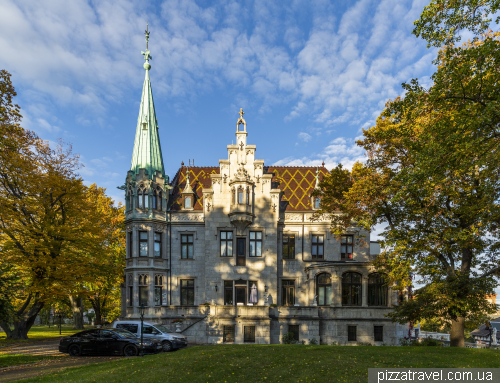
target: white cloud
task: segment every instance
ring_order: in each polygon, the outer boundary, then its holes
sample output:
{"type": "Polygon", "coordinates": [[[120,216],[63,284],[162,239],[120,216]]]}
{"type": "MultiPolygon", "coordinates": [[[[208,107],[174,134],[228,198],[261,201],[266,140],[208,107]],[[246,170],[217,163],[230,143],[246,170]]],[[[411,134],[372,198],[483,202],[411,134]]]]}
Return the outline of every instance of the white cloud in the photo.
{"type": "Polygon", "coordinates": [[[313,137],[307,133],[303,132],[302,132],[298,134],[298,138],[303,141],[306,142],[307,142],[313,137]]]}

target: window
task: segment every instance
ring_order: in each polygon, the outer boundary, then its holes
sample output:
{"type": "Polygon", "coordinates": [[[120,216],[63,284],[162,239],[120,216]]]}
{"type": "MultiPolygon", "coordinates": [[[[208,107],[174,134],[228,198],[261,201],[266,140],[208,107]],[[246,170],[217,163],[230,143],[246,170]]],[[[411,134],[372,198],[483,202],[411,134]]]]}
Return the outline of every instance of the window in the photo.
{"type": "Polygon", "coordinates": [[[314,198],[314,207],[315,209],[319,209],[320,208],[320,204],[321,200],[319,197],[315,197],[317,198],[314,198]]]}
{"type": "Polygon", "coordinates": [[[353,257],[353,236],[351,235],[342,235],[341,238],[341,259],[352,259],[353,257]]]}
{"type": "Polygon", "coordinates": [[[127,195],[127,200],[126,202],[128,210],[132,210],[133,198],[133,194],[132,189],[129,189],[127,195]]]}
{"type": "Polygon", "coordinates": [[[144,231],[140,231],[139,234],[139,242],[140,252],[140,256],[148,256],[148,233],[144,231]]]}
{"type": "Polygon", "coordinates": [[[236,204],[235,195],[235,190],[236,189],[232,188],[232,204],[236,204]]]}
{"type": "Polygon", "coordinates": [[[294,281],[292,280],[282,280],[282,305],[285,306],[290,306],[295,304],[295,291],[294,281]]]}
{"type": "Polygon", "coordinates": [[[129,232],[128,233],[128,257],[131,258],[132,258],[133,254],[133,232],[131,231],[129,232]]]}
{"type": "Polygon", "coordinates": [[[323,259],[324,249],[324,236],[322,235],[312,235],[312,258],[315,259],[323,259]]]}
{"type": "Polygon", "coordinates": [[[406,299],[406,295],[404,290],[398,290],[397,295],[398,306],[404,303],[406,299]]]}
{"type": "Polygon", "coordinates": [[[133,290],[134,290],[132,285],[130,286],[128,286],[128,306],[133,306],[133,290]]]}
{"type": "Polygon", "coordinates": [[[227,325],[223,326],[223,341],[224,343],[229,342],[234,342],[235,334],[235,325],[227,325]]]}
{"type": "Polygon", "coordinates": [[[237,250],[236,265],[239,266],[245,266],[246,264],[246,238],[237,238],[237,250]]]}
{"type": "Polygon", "coordinates": [[[324,273],[317,276],[317,287],[318,305],[323,306],[327,306],[331,304],[332,296],[332,291],[331,278],[329,274],[324,273]]]}
{"type": "Polygon", "coordinates": [[[138,193],[138,208],[143,209],[144,207],[144,194],[143,196],[144,191],[143,190],[139,190],[138,193]]]}
{"type": "Polygon", "coordinates": [[[247,188],[246,191],[246,204],[249,205],[250,203],[250,199],[249,188],[247,188]]]}
{"type": "Polygon", "coordinates": [[[221,231],[220,234],[220,247],[221,253],[219,254],[223,257],[232,257],[233,255],[233,232],[231,231],[221,231]]]}
{"type": "Polygon", "coordinates": [[[188,209],[192,208],[191,197],[185,197],[184,204],[184,208],[188,209]]]}
{"type": "Polygon", "coordinates": [[[262,255],[262,232],[250,232],[250,239],[249,243],[250,251],[249,257],[261,257],[262,255]]]}
{"type": "Polygon", "coordinates": [[[239,204],[243,204],[244,202],[243,189],[240,187],[238,190],[238,202],[239,204]]]}
{"type": "Polygon", "coordinates": [[[156,306],[161,306],[163,303],[162,299],[163,293],[162,295],[163,277],[160,275],[156,275],[155,278],[155,288],[154,293],[155,291],[154,297],[156,306]]]}
{"type": "Polygon", "coordinates": [[[227,305],[233,305],[233,281],[224,281],[224,304],[227,305]]]}
{"type": "Polygon", "coordinates": [[[148,292],[149,294],[148,287],[148,277],[146,274],[142,274],[140,275],[139,276],[139,306],[144,305],[144,306],[148,306],[148,292]]]}
{"type": "Polygon", "coordinates": [[[181,280],[181,305],[194,305],[194,280],[181,280]]]}
{"type": "Polygon", "coordinates": [[[348,326],[348,341],[356,341],[357,339],[356,333],[357,327],[355,326],[348,326]]]}
{"type": "Polygon", "coordinates": [[[295,235],[291,234],[283,234],[282,247],[282,258],[285,259],[295,259],[295,235]]]}
{"type": "Polygon", "coordinates": [[[244,326],[244,342],[247,343],[255,343],[255,326],[244,326]]]}
{"type": "Polygon", "coordinates": [[[387,306],[387,296],[388,290],[385,284],[385,277],[381,274],[375,273],[369,275],[368,280],[368,306],[387,306]]]}
{"type": "Polygon", "coordinates": [[[361,279],[361,275],[357,273],[345,273],[342,278],[342,305],[350,305],[361,306],[361,294],[362,290],[361,279]]]}
{"type": "Polygon", "coordinates": [[[299,341],[299,325],[288,325],[288,332],[293,334],[293,338],[295,341],[299,341]]]}
{"type": "Polygon", "coordinates": [[[154,256],[157,257],[161,257],[162,245],[162,233],[155,233],[154,236],[154,256]]]}
{"type": "Polygon", "coordinates": [[[181,235],[181,258],[184,259],[193,259],[194,250],[193,249],[193,236],[192,234],[190,235],[181,235]]]}
{"type": "Polygon", "coordinates": [[[162,191],[160,190],[159,189],[158,193],[157,210],[161,211],[162,209],[162,191]]]}
{"type": "Polygon", "coordinates": [[[157,193],[155,189],[153,192],[152,204],[152,208],[154,209],[157,209],[157,193]]]}
{"type": "Polygon", "coordinates": [[[138,324],[118,324],[117,323],[116,328],[126,330],[134,334],[137,334],[138,332],[138,324]]]}
{"type": "Polygon", "coordinates": [[[374,326],[374,341],[383,341],[383,326],[374,326]]]}

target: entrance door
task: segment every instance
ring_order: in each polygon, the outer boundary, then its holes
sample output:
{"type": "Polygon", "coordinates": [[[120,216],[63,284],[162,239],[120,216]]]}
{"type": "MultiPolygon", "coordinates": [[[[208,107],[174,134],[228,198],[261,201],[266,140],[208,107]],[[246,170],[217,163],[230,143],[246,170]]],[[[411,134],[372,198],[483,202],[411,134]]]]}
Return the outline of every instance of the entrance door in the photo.
{"type": "Polygon", "coordinates": [[[246,244],[246,239],[244,238],[237,238],[237,260],[236,265],[239,266],[245,266],[246,264],[246,258],[245,254],[246,244]]]}

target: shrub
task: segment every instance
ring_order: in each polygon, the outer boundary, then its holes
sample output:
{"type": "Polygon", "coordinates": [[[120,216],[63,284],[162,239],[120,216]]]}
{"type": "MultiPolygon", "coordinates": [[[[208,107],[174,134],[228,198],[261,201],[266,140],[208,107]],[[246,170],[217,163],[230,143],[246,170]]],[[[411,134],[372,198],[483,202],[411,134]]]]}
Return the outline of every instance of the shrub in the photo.
{"type": "Polygon", "coordinates": [[[309,340],[309,344],[312,345],[318,345],[318,340],[316,338],[312,338],[310,339],[309,340]]]}
{"type": "Polygon", "coordinates": [[[294,336],[292,332],[287,332],[289,333],[285,333],[282,337],[282,344],[296,344],[297,342],[294,338],[294,336]]]}
{"type": "Polygon", "coordinates": [[[432,338],[424,338],[426,339],[422,339],[417,345],[424,346],[440,346],[440,341],[432,338]]]}

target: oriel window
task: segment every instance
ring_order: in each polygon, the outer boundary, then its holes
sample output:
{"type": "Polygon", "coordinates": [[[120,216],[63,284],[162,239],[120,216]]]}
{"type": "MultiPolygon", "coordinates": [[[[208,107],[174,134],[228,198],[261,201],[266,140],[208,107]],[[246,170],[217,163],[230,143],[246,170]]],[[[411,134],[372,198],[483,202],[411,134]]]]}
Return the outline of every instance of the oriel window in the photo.
{"type": "Polygon", "coordinates": [[[332,292],[331,275],[324,273],[317,276],[317,285],[318,305],[323,306],[328,306],[331,304],[332,296],[332,292]]]}
{"type": "Polygon", "coordinates": [[[315,259],[323,259],[324,257],[324,236],[322,235],[312,235],[312,258],[315,259]]]}
{"type": "Polygon", "coordinates": [[[232,257],[233,255],[233,232],[231,231],[221,231],[220,234],[220,255],[223,257],[232,257]]]}
{"type": "Polygon", "coordinates": [[[243,189],[240,187],[238,190],[238,204],[243,204],[244,202],[244,196],[243,189]]]}
{"type": "Polygon", "coordinates": [[[282,305],[285,306],[291,306],[295,304],[295,287],[294,280],[282,280],[282,305]]]}
{"type": "Polygon", "coordinates": [[[347,305],[360,306],[362,302],[362,279],[360,274],[352,272],[349,272],[342,275],[342,304],[347,305]]]}
{"type": "Polygon", "coordinates": [[[181,258],[184,259],[193,259],[194,254],[193,241],[193,235],[191,234],[184,234],[182,235],[181,236],[181,258]]]}
{"type": "Polygon", "coordinates": [[[353,236],[351,235],[342,235],[341,240],[341,259],[352,259],[353,257],[353,236]]]}
{"type": "Polygon", "coordinates": [[[258,231],[260,232],[250,232],[249,248],[250,252],[249,256],[252,257],[261,257],[262,255],[262,232],[258,231]]]}
{"type": "Polygon", "coordinates": [[[140,256],[148,256],[148,233],[145,231],[140,231],[139,234],[139,244],[140,256]]]}
{"type": "Polygon", "coordinates": [[[148,298],[149,293],[148,284],[149,280],[148,275],[142,273],[139,277],[139,306],[144,305],[144,306],[148,306],[148,298]]]}
{"type": "Polygon", "coordinates": [[[295,259],[295,235],[291,234],[283,234],[282,247],[282,258],[285,259],[295,259]]]}
{"type": "Polygon", "coordinates": [[[162,233],[160,233],[156,232],[154,235],[154,256],[157,257],[161,257],[162,249],[162,233]]]}
{"type": "Polygon", "coordinates": [[[162,299],[163,295],[162,293],[163,281],[163,276],[159,275],[155,275],[155,289],[154,293],[155,303],[156,306],[161,306],[163,303],[162,299]]]}
{"type": "Polygon", "coordinates": [[[181,305],[194,305],[194,281],[195,280],[192,279],[188,280],[181,280],[181,305]]]}

